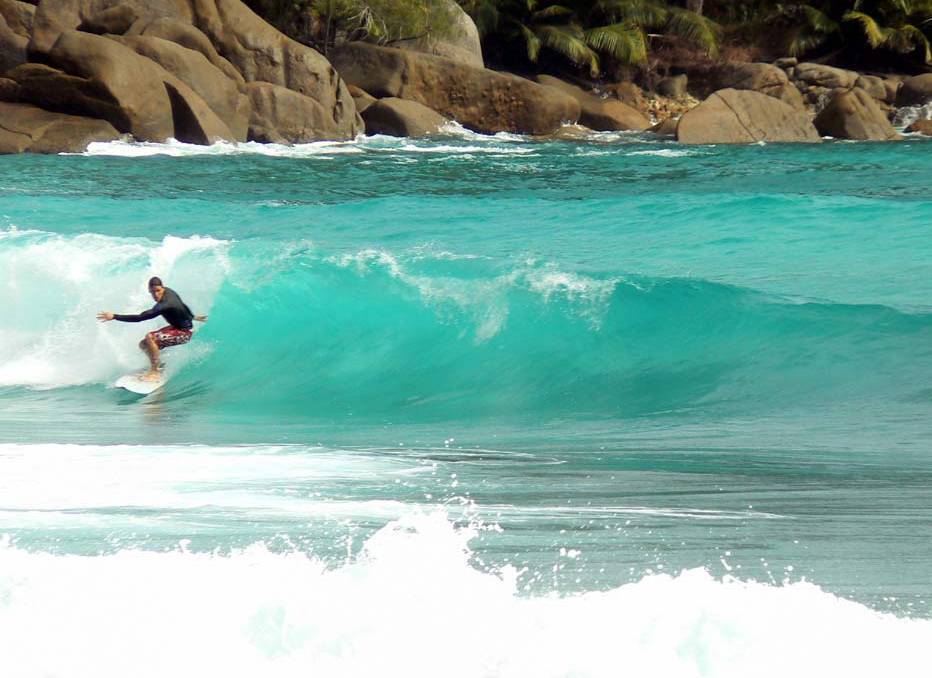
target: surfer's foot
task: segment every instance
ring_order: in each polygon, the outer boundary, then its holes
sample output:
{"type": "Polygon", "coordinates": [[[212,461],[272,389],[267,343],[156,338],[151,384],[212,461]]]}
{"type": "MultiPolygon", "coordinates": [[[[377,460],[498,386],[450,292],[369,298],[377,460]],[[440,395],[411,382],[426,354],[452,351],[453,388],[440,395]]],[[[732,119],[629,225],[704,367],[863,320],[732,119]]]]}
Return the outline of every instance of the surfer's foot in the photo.
{"type": "Polygon", "coordinates": [[[161,373],[157,370],[152,370],[139,377],[143,381],[157,381],[161,380],[161,373]]]}

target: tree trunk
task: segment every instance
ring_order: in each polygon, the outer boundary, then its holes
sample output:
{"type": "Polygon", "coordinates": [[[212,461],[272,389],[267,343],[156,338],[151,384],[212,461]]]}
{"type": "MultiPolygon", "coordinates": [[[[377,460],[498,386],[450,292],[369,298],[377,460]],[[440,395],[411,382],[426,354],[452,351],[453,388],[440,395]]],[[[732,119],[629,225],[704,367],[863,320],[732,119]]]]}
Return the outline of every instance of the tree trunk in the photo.
{"type": "Polygon", "coordinates": [[[696,13],[701,15],[703,11],[703,4],[704,0],[686,0],[686,5],[688,10],[696,13]]]}

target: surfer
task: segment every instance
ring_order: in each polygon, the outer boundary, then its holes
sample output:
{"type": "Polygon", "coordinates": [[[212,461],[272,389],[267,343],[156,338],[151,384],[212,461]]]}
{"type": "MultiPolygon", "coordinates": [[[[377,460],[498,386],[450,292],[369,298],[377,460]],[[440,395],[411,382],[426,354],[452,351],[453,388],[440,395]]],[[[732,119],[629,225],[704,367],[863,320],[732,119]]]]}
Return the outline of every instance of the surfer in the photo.
{"type": "Polygon", "coordinates": [[[148,333],[139,343],[139,347],[146,353],[150,361],[150,370],[140,378],[147,381],[155,381],[160,379],[160,365],[159,358],[160,350],[168,347],[181,345],[190,341],[193,333],[193,321],[206,322],[207,316],[195,316],[175,291],[164,286],[160,277],[151,277],[148,283],[149,292],[156,303],[151,309],[135,315],[117,314],[110,312],[99,312],[96,317],[102,322],[114,320],[125,322],[139,322],[149,320],[161,315],[169,324],[162,328],[148,333]]]}

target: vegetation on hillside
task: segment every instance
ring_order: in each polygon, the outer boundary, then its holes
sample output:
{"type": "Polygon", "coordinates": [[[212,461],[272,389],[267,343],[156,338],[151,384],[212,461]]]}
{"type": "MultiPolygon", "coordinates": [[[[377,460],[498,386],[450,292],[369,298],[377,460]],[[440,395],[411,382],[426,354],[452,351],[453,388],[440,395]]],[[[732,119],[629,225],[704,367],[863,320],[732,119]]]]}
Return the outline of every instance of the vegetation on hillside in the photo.
{"type": "MultiPolygon", "coordinates": [[[[715,57],[723,45],[754,45],[778,55],[820,58],[927,70],[932,60],[932,0],[812,0],[802,3],[757,0],[458,0],[459,5],[473,18],[480,32],[487,60],[494,65],[521,70],[579,69],[594,77],[620,66],[646,67],[653,54],[671,45],[692,51],[700,58],[715,57]]],[[[349,40],[365,40],[382,44],[423,37],[443,38],[455,23],[453,0],[246,0],[257,11],[290,35],[325,52],[334,44],[349,40]]]]}
{"type": "Polygon", "coordinates": [[[737,3],[756,6],[748,8],[736,24],[748,28],[751,36],[768,32],[776,37],[781,50],[790,56],[836,53],[850,61],[882,61],[921,64],[931,63],[930,41],[932,34],[932,0],[814,0],[808,4],[769,2],[737,3]]]}
{"type": "Polygon", "coordinates": [[[454,7],[449,0],[245,0],[249,6],[284,32],[326,53],[336,43],[361,40],[381,44],[386,44],[429,36],[442,37],[449,32],[455,22],[454,7]]]}
{"type": "Polygon", "coordinates": [[[647,61],[651,38],[663,34],[678,36],[704,52],[713,55],[717,52],[719,35],[717,24],[695,11],[666,2],[651,0],[565,0],[558,2],[543,0],[464,0],[460,3],[474,19],[483,37],[484,46],[495,56],[505,61],[522,57],[532,64],[538,63],[543,53],[550,52],[577,66],[587,68],[592,76],[599,76],[604,61],[627,65],[643,64],[647,61]]]}

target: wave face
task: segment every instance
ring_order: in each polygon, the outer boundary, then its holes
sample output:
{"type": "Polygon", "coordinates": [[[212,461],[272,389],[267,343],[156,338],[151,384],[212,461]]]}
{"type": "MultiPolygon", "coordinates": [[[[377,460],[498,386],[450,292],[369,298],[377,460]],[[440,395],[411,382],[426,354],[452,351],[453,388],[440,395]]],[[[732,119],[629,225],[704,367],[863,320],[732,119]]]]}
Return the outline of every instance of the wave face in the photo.
{"type": "Polygon", "coordinates": [[[625,417],[684,411],[763,412],[800,403],[903,398],[921,393],[932,376],[932,359],[924,347],[932,337],[932,315],[921,311],[792,298],[696,278],[664,278],[617,271],[586,275],[540,260],[497,262],[483,256],[420,248],[399,252],[376,248],[332,254],[309,243],[232,242],[205,237],[167,237],[162,240],[7,231],[0,240],[0,287],[11,292],[0,304],[4,353],[0,366],[0,386],[43,389],[104,384],[144,363],[135,343],[150,324],[96,323],[94,313],[103,308],[133,313],[151,305],[143,286],[156,271],[182,293],[196,312],[213,315],[189,346],[166,352],[172,378],[167,401],[206,400],[209,408],[300,417],[391,416],[399,420],[506,417],[625,417]]]}

